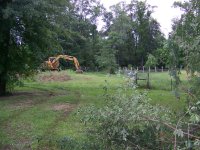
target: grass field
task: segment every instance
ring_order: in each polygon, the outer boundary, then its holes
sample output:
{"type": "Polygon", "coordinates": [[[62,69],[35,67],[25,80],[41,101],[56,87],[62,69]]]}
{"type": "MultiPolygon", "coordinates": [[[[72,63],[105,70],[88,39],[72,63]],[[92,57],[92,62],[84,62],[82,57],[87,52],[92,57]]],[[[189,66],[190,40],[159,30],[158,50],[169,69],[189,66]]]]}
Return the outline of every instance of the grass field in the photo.
{"type": "MultiPolygon", "coordinates": [[[[79,116],[73,114],[78,108],[86,105],[93,104],[100,107],[106,104],[103,98],[103,87],[107,84],[113,93],[125,80],[123,76],[115,75],[109,75],[101,73],[92,73],[76,74],[72,71],[68,70],[69,71],[55,72],[47,72],[39,74],[32,79],[24,81],[24,86],[16,88],[12,96],[0,97],[0,149],[18,149],[22,150],[33,149],[59,149],[58,141],[64,137],[71,137],[78,140],[84,139],[84,125],[80,123],[79,116]]],[[[162,73],[154,73],[150,74],[151,90],[144,89],[146,83],[143,81],[139,81],[139,86],[138,90],[142,91],[147,90],[149,96],[152,100],[152,104],[159,104],[170,108],[175,111],[179,112],[184,109],[185,101],[185,95],[181,93],[181,99],[177,100],[171,90],[171,79],[167,72],[162,73]]],[[[186,84],[185,78],[185,74],[182,74],[183,84],[186,84]]]]}

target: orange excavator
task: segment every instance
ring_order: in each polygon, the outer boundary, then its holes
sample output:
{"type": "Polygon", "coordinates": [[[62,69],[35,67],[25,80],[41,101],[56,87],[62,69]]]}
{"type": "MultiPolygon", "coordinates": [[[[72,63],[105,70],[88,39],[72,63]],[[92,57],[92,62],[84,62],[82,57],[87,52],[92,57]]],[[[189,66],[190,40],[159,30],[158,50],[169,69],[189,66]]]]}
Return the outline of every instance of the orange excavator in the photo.
{"type": "Polygon", "coordinates": [[[60,64],[59,62],[59,59],[64,59],[66,61],[73,61],[76,68],[76,73],[83,73],[83,71],[82,71],[79,63],[76,57],[67,55],[59,55],[55,57],[49,57],[48,61],[45,61],[44,64],[45,68],[46,68],[50,70],[60,70],[58,69],[60,64]]]}

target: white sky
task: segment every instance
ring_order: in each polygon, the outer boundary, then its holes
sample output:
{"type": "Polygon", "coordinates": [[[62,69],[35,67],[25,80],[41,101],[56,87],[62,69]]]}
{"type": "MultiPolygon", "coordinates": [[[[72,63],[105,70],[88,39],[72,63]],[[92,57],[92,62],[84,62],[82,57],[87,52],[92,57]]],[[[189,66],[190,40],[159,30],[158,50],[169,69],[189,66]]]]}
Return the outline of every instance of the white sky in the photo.
{"type": "MultiPolygon", "coordinates": [[[[174,18],[180,17],[181,15],[181,11],[177,8],[172,8],[174,1],[181,1],[183,2],[185,0],[147,0],[147,3],[151,5],[152,6],[156,6],[158,7],[154,9],[155,12],[151,15],[160,23],[162,32],[164,33],[166,37],[171,30],[171,25],[173,17],[174,18]]],[[[101,0],[101,2],[108,10],[110,6],[122,1],[126,1],[126,3],[130,3],[131,0],[101,0]]],[[[142,0],[140,1],[145,1],[143,0],[142,0]]]]}

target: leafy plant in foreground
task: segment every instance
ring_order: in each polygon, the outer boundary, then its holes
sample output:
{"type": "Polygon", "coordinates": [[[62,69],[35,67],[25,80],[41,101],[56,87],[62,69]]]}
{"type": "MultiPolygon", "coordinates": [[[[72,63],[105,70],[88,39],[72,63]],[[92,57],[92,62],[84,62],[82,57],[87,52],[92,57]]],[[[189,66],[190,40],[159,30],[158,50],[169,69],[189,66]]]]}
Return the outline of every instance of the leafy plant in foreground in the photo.
{"type": "Polygon", "coordinates": [[[170,122],[169,115],[169,111],[159,106],[154,106],[150,104],[151,99],[147,98],[147,93],[140,93],[136,90],[132,91],[132,89],[126,86],[119,89],[116,94],[113,95],[108,93],[109,89],[107,90],[107,94],[105,94],[105,98],[108,104],[105,107],[97,109],[94,105],[87,108],[80,109],[79,112],[83,115],[82,120],[88,128],[87,132],[90,139],[95,139],[96,143],[103,146],[103,149],[155,149],[163,147],[170,148],[170,144],[164,141],[164,137],[166,137],[169,135],[162,136],[163,130],[169,130],[163,126],[164,122],[170,122]]]}
{"type": "Polygon", "coordinates": [[[103,88],[105,89],[104,100],[106,101],[106,105],[102,108],[98,108],[94,106],[85,107],[81,108],[78,112],[82,115],[81,121],[86,125],[87,129],[87,136],[90,143],[94,143],[102,149],[111,150],[121,150],[128,149],[132,150],[139,149],[172,149],[191,148],[196,149],[199,145],[199,140],[200,138],[198,132],[189,129],[198,128],[198,117],[195,112],[199,109],[199,104],[196,104],[196,106],[191,108],[185,113],[181,116],[177,116],[168,109],[160,106],[151,104],[151,99],[149,99],[146,92],[142,93],[137,91],[133,85],[128,80],[128,84],[119,88],[115,94],[110,94],[112,93],[108,87],[103,88]],[[188,115],[192,116],[188,122],[188,115]]]}

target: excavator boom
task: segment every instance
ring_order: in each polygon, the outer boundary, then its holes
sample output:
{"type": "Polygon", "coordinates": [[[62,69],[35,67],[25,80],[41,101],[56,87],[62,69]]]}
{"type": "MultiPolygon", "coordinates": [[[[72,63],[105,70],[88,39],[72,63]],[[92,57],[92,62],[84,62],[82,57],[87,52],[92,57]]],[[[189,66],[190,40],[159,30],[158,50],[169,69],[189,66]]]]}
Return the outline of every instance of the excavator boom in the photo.
{"type": "Polygon", "coordinates": [[[67,55],[59,55],[56,57],[49,57],[48,61],[45,61],[47,68],[51,70],[58,70],[59,64],[60,66],[59,61],[59,59],[64,59],[66,61],[73,61],[76,68],[76,72],[78,73],[82,73],[83,72],[80,67],[80,65],[76,57],[67,55]]]}

